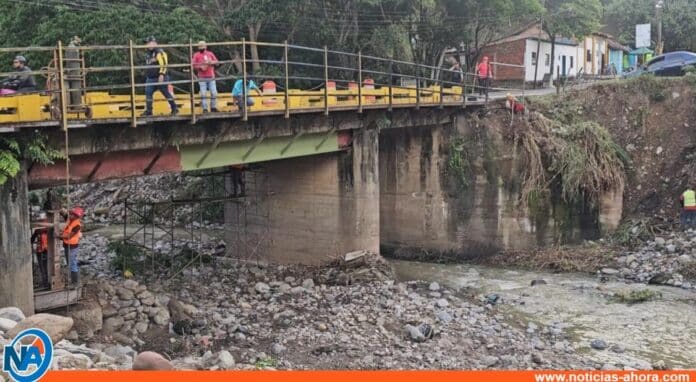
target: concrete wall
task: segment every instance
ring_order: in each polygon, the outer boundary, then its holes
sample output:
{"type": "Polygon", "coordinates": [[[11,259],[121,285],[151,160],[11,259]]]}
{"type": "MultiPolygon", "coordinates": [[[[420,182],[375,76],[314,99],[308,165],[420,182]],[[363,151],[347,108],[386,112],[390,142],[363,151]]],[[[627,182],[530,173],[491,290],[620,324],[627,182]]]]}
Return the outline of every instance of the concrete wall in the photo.
{"type": "MultiPolygon", "coordinates": [[[[506,249],[522,249],[550,244],[559,240],[568,242],[597,237],[599,233],[597,213],[582,206],[567,206],[557,200],[534,211],[522,211],[519,207],[519,186],[526,163],[524,156],[515,149],[511,141],[509,122],[501,121],[497,124],[485,125],[474,117],[461,114],[451,126],[383,130],[380,137],[381,237],[383,253],[388,254],[398,251],[400,256],[411,257],[416,253],[435,252],[449,252],[461,257],[475,257],[506,249]],[[448,162],[454,149],[461,150],[465,154],[463,170],[458,175],[448,162]],[[456,179],[461,174],[467,180],[465,185],[456,179]]],[[[615,211],[610,211],[612,216],[601,218],[602,222],[615,224],[615,211]]]]}
{"type": "Polygon", "coordinates": [[[32,256],[30,244],[30,237],[29,210],[26,172],[23,170],[13,179],[8,180],[4,185],[0,186],[0,239],[0,307],[15,306],[21,309],[26,315],[33,314],[34,310],[32,275],[32,256]]]}
{"type": "Polygon", "coordinates": [[[349,252],[363,249],[379,253],[379,209],[378,134],[376,130],[363,129],[354,131],[352,147],[346,151],[309,157],[263,163],[261,172],[248,174],[248,180],[250,198],[259,197],[260,206],[255,207],[255,211],[264,211],[249,217],[247,229],[250,235],[261,240],[263,250],[259,254],[261,260],[277,263],[295,263],[316,264],[332,260],[349,252]],[[264,177],[264,182],[250,177],[264,177]]]}

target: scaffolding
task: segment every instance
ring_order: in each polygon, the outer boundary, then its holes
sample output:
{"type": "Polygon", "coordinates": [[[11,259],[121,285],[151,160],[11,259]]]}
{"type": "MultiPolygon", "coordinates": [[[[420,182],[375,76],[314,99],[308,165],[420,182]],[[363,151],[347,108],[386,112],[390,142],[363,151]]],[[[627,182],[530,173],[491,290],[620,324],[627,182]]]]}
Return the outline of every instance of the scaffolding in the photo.
{"type": "MultiPolygon", "coordinates": [[[[269,248],[270,217],[268,198],[270,194],[268,178],[263,166],[243,170],[246,189],[246,194],[235,195],[233,168],[190,174],[186,174],[186,178],[201,178],[201,189],[197,197],[153,201],[128,198],[124,199],[123,232],[123,244],[144,248],[152,274],[172,278],[180,274],[187,268],[212,261],[224,263],[231,261],[236,265],[247,263],[259,263],[261,254],[269,248]],[[218,244],[212,249],[210,243],[224,242],[224,246],[218,244]]],[[[126,271],[131,266],[123,255],[122,271],[126,271]]]]}

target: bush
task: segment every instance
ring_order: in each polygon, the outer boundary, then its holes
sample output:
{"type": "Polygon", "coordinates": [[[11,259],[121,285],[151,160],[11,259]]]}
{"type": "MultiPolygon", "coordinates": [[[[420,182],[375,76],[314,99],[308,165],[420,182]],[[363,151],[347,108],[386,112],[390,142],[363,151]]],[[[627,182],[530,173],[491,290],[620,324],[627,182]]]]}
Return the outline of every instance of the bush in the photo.
{"type": "Polygon", "coordinates": [[[623,303],[630,305],[641,303],[657,299],[662,297],[661,293],[657,292],[647,289],[640,289],[642,290],[623,291],[616,294],[613,298],[614,302],[623,303]]]}
{"type": "Polygon", "coordinates": [[[140,247],[133,244],[121,241],[111,241],[107,248],[109,252],[113,252],[116,256],[111,260],[110,265],[113,270],[118,271],[135,273],[143,270],[144,264],[145,266],[147,256],[144,250],[140,247]]]}

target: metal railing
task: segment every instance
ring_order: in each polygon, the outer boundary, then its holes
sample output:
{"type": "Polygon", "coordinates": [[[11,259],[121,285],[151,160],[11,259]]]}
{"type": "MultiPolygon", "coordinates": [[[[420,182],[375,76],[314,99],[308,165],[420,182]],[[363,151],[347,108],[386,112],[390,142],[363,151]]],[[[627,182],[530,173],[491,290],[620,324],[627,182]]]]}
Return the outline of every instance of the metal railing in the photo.
{"type": "MultiPolygon", "coordinates": [[[[480,103],[488,101],[488,91],[520,91],[525,89],[496,87],[486,89],[484,101],[471,94],[480,88],[477,74],[379,57],[331,50],[327,47],[314,48],[282,43],[242,41],[207,43],[209,49],[217,51],[221,58],[216,64],[216,80],[221,90],[217,97],[223,117],[229,114],[240,117],[245,121],[252,115],[280,114],[287,118],[295,112],[322,112],[327,115],[333,110],[355,110],[360,114],[367,108],[423,107],[466,106],[468,97],[480,103]],[[265,91],[252,96],[244,85],[241,101],[251,98],[261,102],[250,107],[235,106],[230,90],[238,79],[245,85],[252,76],[251,67],[261,68],[260,72],[253,73],[253,78],[272,82],[279,92],[265,91]],[[450,80],[458,73],[462,76],[461,81],[450,80]]],[[[102,119],[128,121],[135,128],[142,118],[137,114],[144,106],[143,90],[150,85],[140,79],[139,72],[154,68],[147,65],[137,65],[147,45],[137,45],[130,41],[127,45],[95,46],[65,46],[59,42],[56,47],[0,48],[0,56],[21,53],[32,57],[31,62],[50,62],[47,66],[23,74],[44,76],[45,89],[29,93],[19,92],[16,97],[0,97],[0,124],[45,121],[56,121],[66,130],[71,124],[102,119]],[[39,99],[33,102],[22,97],[28,94],[39,95],[39,99]]],[[[183,111],[175,119],[190,119],[193,124],[202,117],[201,98],[196,91],[198,80],[193,62],[194,44],[190,41],[186,44],[163,44],[158,46],[167,52],[170,59],[167,68],[172,77],[158,85],[176,88],[175,101],[183,111]]],[[[155,99],[155,104],[160,111],[167,100],[155,99]]],[[[0,80],[13,76],[15,72],[0,73],[0,80]]],[[[523,67],[501,63],[491,63],[497,65],[523,67]]]]}

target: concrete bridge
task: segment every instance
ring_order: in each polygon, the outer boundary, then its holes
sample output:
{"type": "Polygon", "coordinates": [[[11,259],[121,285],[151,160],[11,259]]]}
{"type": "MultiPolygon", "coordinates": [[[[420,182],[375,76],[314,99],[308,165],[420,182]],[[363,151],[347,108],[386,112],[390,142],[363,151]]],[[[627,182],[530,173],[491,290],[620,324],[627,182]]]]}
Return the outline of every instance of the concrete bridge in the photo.
{"type": "MultiPolygon", "coordinates": [[[[284,68],[284,76],[267,80],[284,83],[284,90],[272,92],[265,86],[262,95],[252,95],[256,105],[240,111],[229,96],[220,96],[220,113],[202,113],[190,62],[170,65],[174,68],[189,68],[190,79],[169,81],[173,85],[189,85],[189,93],[175,96],[181,112],[176,116],[165,116],[168,107],[165,99],[155,99],[155,117],[139,118],[145,99],[135,93],[143,85],[136,82],[134,71],[145,67],[132,66],[93,68],[63,58],[67,56],[82,57],[105,47],[54,48],[57,65],[39,72],[55,82],[45,92],[0,98],[0,130],[5,137],[25,138],[39,131],[47,137],[49,147],[62,148],[67,158],[47,167],[26,162],[17,176],[0,187],[0,306],[12,305],[33,311],[28,189],[137,176],[212,168],[263,162],[272,191],[265,199],[271,213],[263,224],[269,227],[271,240],[265,259],[283,263],[319,263],[356,250],[380,251],[380,245],[407,245],[448,249],[458,240],[448,227],[450,216],[442,208],[444,191],[438,174],[443,170],[438,159],[448,135],[444,131],[463,128],[469,109],[481,107],[491,100],[470,94],[468,85],[422,76],[422,72],[442,69],[353,54],[278,44],[257,44],[281,50],[283,59],[274,62],[284,68]],[[85,73],[100,73],[108,70],[130,72],[129,84],[115,85],[113,92],[96,91],[85,83],[85,73]],[[324,55],[323,64],[290,62],[290,49],[307,50],[324,55]],[[321,77],[293,75],[290,66],[321,69],[321,77]],[[400,75],[364,66],[366,59],[388,67],[401,64],[400,75]],[[320,84],[318,90],[291,89],[291,84],[301,80],[320,84]],[[356,63],[355,67],[340,66],[329,58],[333,53],[356,63]],[[119,87],[131,90],[129,95],[114,94],[119,87]],[[75,85],[70,79],[83,78],[75,85]]],[[[142,46],[111,47],[125,51],[132,64],[142,46]]],[[[494,89],[491,99],[502,99],[509,89],[494,89]]],[[[165,49],[188,49],[190,45],[168,45],[165,49]]],[[[237,77],[220,77],[220,83],[237,77]]],[[[249,43],[241,42],[244,53],[249,43]]],[[[240,79],[247,80],[246,69],[240,79]]]]}

